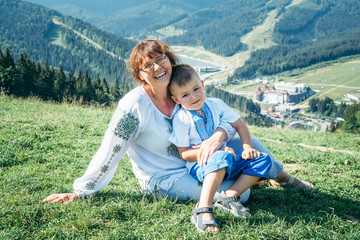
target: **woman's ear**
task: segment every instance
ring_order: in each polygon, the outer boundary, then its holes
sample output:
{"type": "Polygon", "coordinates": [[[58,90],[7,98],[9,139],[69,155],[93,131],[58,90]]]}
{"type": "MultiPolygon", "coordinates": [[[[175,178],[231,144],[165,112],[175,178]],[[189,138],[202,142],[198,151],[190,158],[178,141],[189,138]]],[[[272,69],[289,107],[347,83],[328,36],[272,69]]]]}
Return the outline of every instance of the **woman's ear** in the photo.
{"type": "Polygon", "coordinates": [[[143,80],[141,76],[139,72],[138,74],[138,80],[139,78],[142,82],[143,80]]]}
{"type": "Polygon", "coordinates": [[[138,71],[138,75],[137,73],[138,78],[142,81],[144,81],[143,77],[141,75],[141,71],[138,71]]]}

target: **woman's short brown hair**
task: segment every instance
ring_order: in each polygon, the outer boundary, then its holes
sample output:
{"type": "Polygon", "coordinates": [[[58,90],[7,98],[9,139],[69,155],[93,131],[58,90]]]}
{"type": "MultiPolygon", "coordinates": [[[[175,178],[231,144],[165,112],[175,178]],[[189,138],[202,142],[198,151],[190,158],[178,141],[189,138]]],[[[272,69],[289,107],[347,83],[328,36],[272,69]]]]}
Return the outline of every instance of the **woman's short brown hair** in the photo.
{"type": "Polygon", "coordinates": [[[144,59],[146,56],[150,58],[153,58],[155,53],[164,54],[167,56],[170,61],[171,65],[173,66],[178,64],[178,60],[174,53],[170,52],[170,47],[166,43],[155,40],[145,40],[140,42],[132,49],[128,63],[128,67],[133,76],[135,81],[140,85],[142,84],[142,80],[138,77],[139,72],[139,68],[141,68],[144,63],[144,59]]]}

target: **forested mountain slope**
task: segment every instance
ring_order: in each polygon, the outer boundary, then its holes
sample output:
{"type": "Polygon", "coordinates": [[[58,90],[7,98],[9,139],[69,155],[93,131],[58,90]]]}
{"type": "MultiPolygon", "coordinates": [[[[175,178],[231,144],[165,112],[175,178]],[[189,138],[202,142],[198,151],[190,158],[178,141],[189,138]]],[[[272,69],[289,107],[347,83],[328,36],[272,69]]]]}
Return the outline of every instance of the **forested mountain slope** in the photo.
{"type": "Polygon", "coordinates": [[[333,0],[305,0],[297,4],[285,9],[279,17],[274,27],[272,39],[279,45],[266,49],[262,49],[252,53],[250,59],[246,62],[244,66],[236,70],[232,79],[250,78],[256,75],[270,75],[298,68],[303,68],[318,63],[337,59],[341,57],[360,54],[360,2],[356,0],[337,1],[333,0]]]}
{"type": "Polygon", "coordinates": [[[173,24],[175,28],[184,32],[183,35],[166,38],[167,41],[173,44],[199,46],[203,46],[204,48],[220,55],[229,56],[246,49],[246,45],[244,45],[240,42],[240,38],[250,31],[256,26],[262,23],[265,19],[268,13],[274,9],[282,9],[292,1],[288,0],[270,1],[268,0],[234,0],[213,8],[205,9],[192,14],[178,22],[173,24]]]}
{"type": "Polygon", "coordinates": [[[125,71],[126,67],[124,59],[128,57],[129,52],[134,45],[134,42],[99,30],[91,25],[74,18],[65,16],[57,12],[35,4],[16,0],[2,0],[0,4],[0,42],[3,52],[8,46],[15,59],[19,58],[20,53],[28,54],[34,61],[39,61],[42,65],[46,60],[49,65],[56,67],[62,66],[65,71],[70,71],[77,72],[81,69],[88,69],[91,77],[95,78],[97,74],[111,82],[117,77],[123,82],[126,77],[125,71]]]}
{"type": "Polygon", "coordinates": [[[57,10],[66,15],[70,15],[77,18],[84,20],[101,29],[125,37],[136,37],[149,30],[158,28],[163,23],[167,23],[175,19],[182,18],[188,14],[204,8],[230,1],[228,0],[196,0],[198,1],[187,0],[104,0],[100,1],[96,0],[89,0],[85,1],[81,0],[27,0],[30,2],[36,3],[57,10]]]}

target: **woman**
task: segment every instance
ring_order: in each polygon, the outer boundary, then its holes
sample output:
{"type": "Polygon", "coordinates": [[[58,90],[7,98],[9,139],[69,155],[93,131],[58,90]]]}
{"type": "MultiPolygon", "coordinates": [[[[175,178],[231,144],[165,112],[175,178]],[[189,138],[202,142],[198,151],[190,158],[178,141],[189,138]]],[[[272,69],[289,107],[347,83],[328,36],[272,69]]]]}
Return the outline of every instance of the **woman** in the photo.
{"type": "MultiPolygon", "coordinates": [[[[130,57],[129,66],[135,80],[139,85],[121,99],[113,116],[100,147],[90,163],[84,175],[74,181],[74,193],[53,194],[44,199],[43,202],[70,202],[100,190],[108,184],[114,175],[120,161],[126,152],[129,155],[134,173],[144,193],[152,192],[156,194],[167,196],[174,199],[198,199],[201,189],[187,171],[185,163],[180,157],[175,146],[167,140],[172,130],[171,125],[172,118],[179,108],[171,99],[167,89],[172,71],[172,66],[179,64],[176,56],[170,51],[167,44],[153,40],[147,40],[141,42],[133,48],[130,57]]],[[[277,180],[283,185],[288,185],[313,188],[313,184],[296,179],[284,172],[282,164],[275,159],[266,147],[253,137],[254,148],[261,152],[267,152],[272,158],[272,167],[269,174],[271,178],[277,180]]],[[[205,159],[220,147],[222,142],[227,139],[228,134],[235,134],[230,125],[225,123],[217,128],[213,136],[200,145],[199,158],[205,159]]],[[[240,139],[230,141],[228,145],[241,152],[241,145],[240,139]]],[[[218,191],[226,190],[234,181],[224,181],[218,191]]],[[[246,191],[241,197],[241,202],[247,201],[250,191],[246,191]]]]}

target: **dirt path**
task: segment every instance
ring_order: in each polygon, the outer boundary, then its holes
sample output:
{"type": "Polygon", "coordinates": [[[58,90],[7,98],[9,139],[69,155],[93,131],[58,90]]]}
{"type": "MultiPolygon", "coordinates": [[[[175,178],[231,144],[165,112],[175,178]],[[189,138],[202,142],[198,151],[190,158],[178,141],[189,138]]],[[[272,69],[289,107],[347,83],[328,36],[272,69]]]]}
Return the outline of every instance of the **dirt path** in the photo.
{"type": "MultiPolygon", "coordinates": [[[[360,155],[360,152],[347,150],[340,150],[328,147],[316,146],[309,145],[302,143],[299,143],[295,144],[291,144],[294,145],[300,146],[305,148],[314,149],[322,151],[337,152],[346,153],[352,155],[360,155]]],[[[285,143],[280,141],[266,138],[257,138],[259,139],[280,144],[285,143]]]]}

